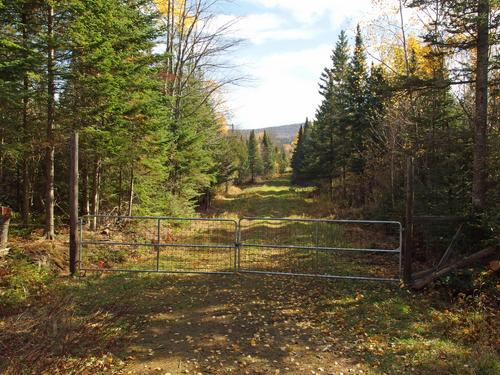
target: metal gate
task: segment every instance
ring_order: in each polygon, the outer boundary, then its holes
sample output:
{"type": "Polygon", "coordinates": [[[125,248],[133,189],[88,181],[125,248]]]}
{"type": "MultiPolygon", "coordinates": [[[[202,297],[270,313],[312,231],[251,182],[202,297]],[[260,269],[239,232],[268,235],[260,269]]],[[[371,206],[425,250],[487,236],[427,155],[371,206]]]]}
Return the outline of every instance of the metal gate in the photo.
{"type": "Polygon", "coordinates": [[[237,266],[236,242],[238,233],[236,220],[221,219],[159,217],[144,217],[89,215],[80,219],[80,270],[86,271],[153,272],[188,273],[234,273],[237,266]]]}
{"type": "Polygon", "coordinates": [[[239,272],[294,275],[352,279],[399,281],[401,270],[402,227],[400,223],[395,221],[335,220],[278,218],[248,218],[239,220],[239,237],[238,268],[239,272]]]}
{"type": "Polygon", "coordinates": [[[294,275],[354,279],[399,281],[401,266],[402,228],[399,222],[391,221],[337,220],[245,217],[239,220],[221,219],[158,217],[136,217],[89,215],[80,219],[80,270],[85,271],[211,273],[254,273],[294,275]]]}

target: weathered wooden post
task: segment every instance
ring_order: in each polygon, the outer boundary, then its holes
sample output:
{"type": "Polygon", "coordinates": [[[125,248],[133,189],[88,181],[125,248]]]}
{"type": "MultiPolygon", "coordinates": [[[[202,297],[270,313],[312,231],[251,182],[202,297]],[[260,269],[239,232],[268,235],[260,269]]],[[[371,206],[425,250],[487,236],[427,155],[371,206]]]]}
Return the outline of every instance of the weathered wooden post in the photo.
{"type": "Polygon", "coordinates": [[[413,157],[409,156],[407,159],[405,188],[406,192],[406,203],[405,218],[404,239],[403,266],[403,279],[406,285],[410,286],[411,282],[413,253],[413,228],[414,206],[414,168],[413,157]]]}
{"type": "Polygon", "coordinates": [[[0,231],[1,231],[0,236],[0,255],[3,255],[8,252],[7,246],[8,242],[8,233],[11,215],[11,209],[7,207],[1,207],[0,226],[1,224],[0,231]]]}
{"type": "Polygon", "coordinates": [[[69,248],[70,256],[70,271],[71,275],[75,275],[77,268],[76,264],[79,257],[78,250],[78,156],[79,152],[78,147],[78,132],[74,131],[71,136],[70,145],[70,157],[71,161],[70,176],[70,234],[69,238],[70,250],[69,248]]]}

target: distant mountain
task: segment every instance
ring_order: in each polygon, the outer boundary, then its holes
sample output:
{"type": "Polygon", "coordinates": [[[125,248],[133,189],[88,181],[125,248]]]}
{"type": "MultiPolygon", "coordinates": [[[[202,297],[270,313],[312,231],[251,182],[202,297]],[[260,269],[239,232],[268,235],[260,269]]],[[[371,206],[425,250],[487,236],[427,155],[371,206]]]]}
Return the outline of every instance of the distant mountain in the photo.
{"type": "MultiPolygon", "coordinates": [[[[291,144],[298,132],[301,125],[301,123],[278,126],[254,129],[257,135],[261,134],[265,131],[271,138],[275,144],[280,145],[291,144]]],[[[235,131],[242,134],[244,137],[248,137],[252,129],[236,129],[235,131]]]]}

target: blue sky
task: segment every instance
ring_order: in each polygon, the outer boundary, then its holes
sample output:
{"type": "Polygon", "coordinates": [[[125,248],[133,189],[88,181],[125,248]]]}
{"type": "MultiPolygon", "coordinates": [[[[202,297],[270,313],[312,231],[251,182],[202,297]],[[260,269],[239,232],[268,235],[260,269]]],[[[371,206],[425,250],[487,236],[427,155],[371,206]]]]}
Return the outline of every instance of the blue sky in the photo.
{"type": "Polygon", "coordinates": [[[237,49],[231,57],[239,67],[242,74],[249,76],[251,80],[242,87],[233,87],[226,89],[225,97],[230,114],[229,122],[240,128],[253,128],[301,122],[307,117],[312,118],[320,100],[317,83],[323,67],[330,65],[330,55],[340,30],[345,28],[350,36],[358,22],[369,15],[372,9],[371,0],[233,0],[220,6],[219,22],[223,23],[236,17],[240,17],[232,33],[236,37],[244,39],[244,44],[237,49]]]}

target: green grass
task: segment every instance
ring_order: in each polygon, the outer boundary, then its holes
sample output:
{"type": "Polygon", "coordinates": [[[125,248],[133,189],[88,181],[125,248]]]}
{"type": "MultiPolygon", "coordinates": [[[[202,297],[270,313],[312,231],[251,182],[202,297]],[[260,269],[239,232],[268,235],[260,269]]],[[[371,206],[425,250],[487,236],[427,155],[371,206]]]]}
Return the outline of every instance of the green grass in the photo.
{"type": "MultiPolygon", "coordinates": [[[[190,368],[190,372],[213,373],[261,373],[271,368],[294,374],[312,373],[310,368],[302,370],[300,366],[327,367],[340,363],[333,373],[344,372],[371,374],[419,374],[496,375],[500,373],[498,346],[498,316],[494,300],[499,280],[487,275],[489,282],[480,281],[473,296],[456,298],[439,289],[414,294],[391,283],[333,280],[298,277],[243,275],[221,275],[90,274],[75,280],[60,278],[45,286],[43,293],[31,297],[21,313],[7,310],[0,320],[0,370],[10,374],[35,373],[75,373],[85,368],[90,373],[112,373],[138,361],[130,358],[129,347],[168,344],[159,358],[165,361],[175,358],[175,365],[198,359],[201,367],[190,368]],[[225,337],[231,345],[217,346],[214,337],[225,337]],[[302,363],[298,367],[289,363],[292,353],[302,363]],[[250,357],[261,367],[243,367],[250,357]],[[209,369],[207,359],[216,360],[218,370],[209,369]],[[169,347],[172,339],[180,341],[169,347]],[[307,346],[314,355],[308,356],[307,346]]],[[[283,179],[248,188],[228,199],[218,198],[218,211],[240,216],[247,215],[314,217],[316,207],[321,206],[310,197],[312,189],[295,189],[283,179]]],[[[351,274],[366,269],[367,260],[373,272],[386,266],[375,258],[334,258],[313,251],[267,250],[264,257],[262,251],[249,248],[242,255],[243,264],[274,270],[307,271],[316,261],[326,269],[351,274]]],[[[197,267],[213,270],[234,261],[231,254],[221,255],[220,259],[201,249],[195,252],[173,251],[165,258],[164,249],[160,258],[161,268],[175,270],[197,267]]],[[[264,237],[279,242],[288,241],[295,232],[294,240],[308,245],[307,225],[288,227],[275,224],[250,227],[246,239],[260,242],[264,237]]],[[[117,258],[111,260],[138,267],[144,260],[154,265],[156,258],[151,248],[138,251],[136,260],[117,258]]],[[[193,231],[195,238],[201,241],[214,227],[193,231]]],[[[335,238],[346,236],[346,231],[334,229],[335,238]]],[[[177,230],[178,241],[187,239],[177,230]]],[[[360,239],[380,244],[379,239],[360,239]]],[[[225,239],[227,233],[223,231],[218,238],[225,239]]]]}
{"type": "Polygon", "coordinates": [[[218,197],[215,203],[217,216],[232,217],[238,218],[246,216],[267,217],[310,217],[327,216],[331,213],[328,211],[329,207],[325,207],[318,213],[318,207],[312,196],[314,188],[310,187],[304,188],[291,186],[287,177],[284,177],[270,181],[266,181],[256,185],[245,188],[241,193],[231,194],[224,197],[218,197]]]}

